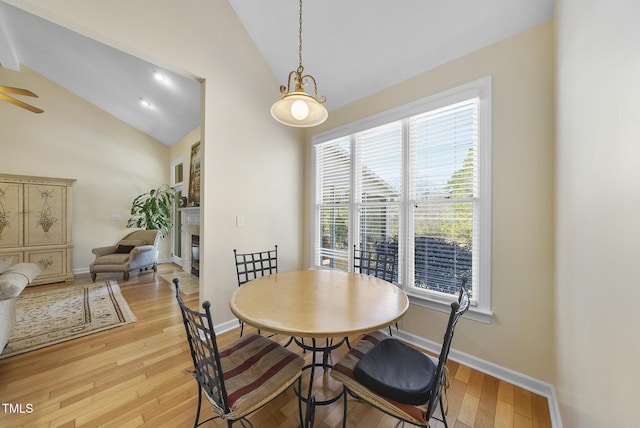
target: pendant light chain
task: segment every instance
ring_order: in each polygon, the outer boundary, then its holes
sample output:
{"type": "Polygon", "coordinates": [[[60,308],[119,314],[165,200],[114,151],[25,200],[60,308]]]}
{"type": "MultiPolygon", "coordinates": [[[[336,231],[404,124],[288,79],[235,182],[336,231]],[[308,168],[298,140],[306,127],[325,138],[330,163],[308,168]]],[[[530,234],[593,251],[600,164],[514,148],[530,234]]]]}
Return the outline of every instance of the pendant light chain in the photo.
{"type": "Polygon", "coordinates": [[[304,69],[302,65],[302,0],[299,0],[299,66],[298,71],[301,73],[304,69]]]}

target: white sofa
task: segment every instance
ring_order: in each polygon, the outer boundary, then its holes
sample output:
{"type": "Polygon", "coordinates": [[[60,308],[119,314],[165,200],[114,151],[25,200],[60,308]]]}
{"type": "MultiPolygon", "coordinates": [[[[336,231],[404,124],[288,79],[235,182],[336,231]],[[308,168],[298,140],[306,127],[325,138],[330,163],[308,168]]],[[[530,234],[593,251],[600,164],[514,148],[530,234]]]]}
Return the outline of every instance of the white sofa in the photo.
{"type": "MultiPolygon", "coordinates": [[[[23,290],[42,270],[35,263],[19,263],[7,268],[4,272],[0,273],[0,352],[5,346],[14,330],[16,319],[16,315],[15,311],[17,298],[23,290]]],[[[2,258],[0,258],[0,265],[2,262],[2,258]]],[[[9,259],[8,265],[12,261],[9,259]]]]}

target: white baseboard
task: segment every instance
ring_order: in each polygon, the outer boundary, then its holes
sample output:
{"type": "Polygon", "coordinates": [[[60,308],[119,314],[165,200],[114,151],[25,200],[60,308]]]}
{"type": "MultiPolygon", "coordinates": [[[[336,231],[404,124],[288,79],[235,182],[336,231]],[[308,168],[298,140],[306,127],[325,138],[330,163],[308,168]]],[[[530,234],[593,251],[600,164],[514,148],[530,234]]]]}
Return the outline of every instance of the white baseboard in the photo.
{"type": "Polygon", "coordinates": [[[237,318],[233,318],[233,319],[214,326],[214,330],[217,336],[218,335],[224,333],[231,330],[239,327],[240,326],[239,321],[237,318]]]}
{"type": "MultiPolygon", "coordinates": [[[[72,271],[74,275],[88,273],[90,272],[88,265],[87,267],[73,269],[72,271]]],[[[159,259],[157,263],[159,264],[168,263],[172,263],[171,259],[170,258],[167,258],[163,259],[159,259]]]]}
{"type": "MultiPolygon", "coordinates": [[[[545,397],[548,401],[551,424],[553,428],[562,428],[562,424],[556,395],[554,386],[550,383],[544,382],[529,376],[467,354],[456,350],[452,348],[449,354],[450,359],[471,368],[505,381],[529,391],[545,397]]],[[[423,338],[401,330],[394,333],[394,337],[397,337],[407,342],[439,355],[441,344],[423,338]]]]}

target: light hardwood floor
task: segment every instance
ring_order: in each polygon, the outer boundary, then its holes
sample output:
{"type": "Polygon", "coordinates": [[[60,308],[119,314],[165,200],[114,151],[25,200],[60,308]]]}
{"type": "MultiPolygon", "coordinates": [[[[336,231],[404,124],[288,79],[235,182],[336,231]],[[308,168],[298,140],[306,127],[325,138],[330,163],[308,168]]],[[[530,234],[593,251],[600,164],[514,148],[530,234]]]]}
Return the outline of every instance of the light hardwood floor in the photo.
{"type": "MultiPolygon", "coordinates": [[[[72,427],[83,426],[146,427],[193,427],[197,398],[197,385],[188,373],[192,365],[172,285],[159,277],[180,269],[176,265],[159,265],[159,272],[132,273],[130,281],[123,281],[121,275],[100,274],[97,280],[115,279],[120,285],[124,296],[138,319],[136,323],[124,326],[0,361],[0,427],[72,427]],[[8,412],[8,404],[21,405],[25,413],[17,414],[8,412]]],[[[451,384],[448,396],[448,424],[454,428],[516,427],[547,428],[550,424],[547,401],[542,397],[451,361],[449,365],[451,384]]],[[[250,417],[254,427],[297,427],[297,400],[290,390],[250,417]]],[[[349,399],[348,427],[393,427],[397,422],[366,405],[349,399]]],[[[316,427],[322,428],[342,426],[342,404],[340,400],[334,404],[316,409],[316,427]]],[[[320,398],[340,392],[340,385],[319,369],[314,384],[319,385],[314,394],[320,398]]],[[[238,337],[238,329],[219,335],[219,344],[223,345],[238,337]]],[[[186,303],[195,308],[198,304],[198,294],[192,294],[185,297],[186,303]]],[[[87,273],[76,277],[75,284],[91,282],[87,273]]],[[[331,357],[336,362],[346,350],[338,349],[331,357]]],[[[208,426],[227,426],[222,421],[215,421],[208,426]]],[[[208,417],[212,414],[206,407],[202,413],[208,417]]],[[[445,425],[438,423],[431,426],[439,428],[445,425]]],[[[47,285],[39,287],[56,287],[61,285],[47,285]]]]}

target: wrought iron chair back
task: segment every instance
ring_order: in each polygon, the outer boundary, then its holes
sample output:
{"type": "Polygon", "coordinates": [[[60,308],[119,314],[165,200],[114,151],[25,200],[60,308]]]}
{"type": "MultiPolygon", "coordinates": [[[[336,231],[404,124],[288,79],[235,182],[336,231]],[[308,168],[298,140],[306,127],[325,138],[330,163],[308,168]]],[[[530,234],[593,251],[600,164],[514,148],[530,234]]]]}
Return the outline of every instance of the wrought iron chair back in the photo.
{"type": "MultiPolygon", "coordinates": [[[[262,251],[251,253],[238,253],[236,249],[233,249],[236,267],[238,286],[260,277],[278,272],[277,259],[277,251],[278,247],[276,244],[273,250],[262,251]]],[[[243,336],[244,330],[244,323],[240,320],[240,336],[243,336]]],[[[257,330],[260,334],[260,329],[257,330]]]]}
{"type": "MultiPolygon", "coordinates": [[[[354,272],[376,277],[392,283],[397,281],[398,250],[397,247],[382,247],[378,248],[374,251],[364,250],[358,249],[355,244],[353,247],[353,264],[354,272]]],[[[392,335],[391,325],[389,327],[389,334],[392,335]]],[[[398,331],[398,323],[396,323],[396,328],[398,331]]]]}
{"type": "Polygon", "coordinates": [[[235,259],[238,283],[238,286],[255,279],[278,272],[277,259],[277,244],[273,250],[263,251],[251,253],[238,253],[236,249],[233,250],[235,259]]]}
{"type": "Polygon", "coordinates": [[[459,296],[457,302],[452,302],[450,314],[447,326],[445,332],[436,370],[435,375],[436,382],[434,384],[433,391],[430,397],[427,409],[427,421],[431,418],[438,404],[440,404],[444,419],[444,411],[441,399],[442,390],[446,381],[446,377],[445,368],[454,334],[456,325],[464,313],[469,309],[470,303],[469,295],[466,289],[467,278],[463,276],[459,296]]]}
{"type": "Polygon", "coordinates": [[[380,248],[373,251],[358,249],[354,244],[353,255],[353,265],[355,273],[361,273],[379,278],[389,282],[393,282],[397,281],[397,272],[398,258],[397,247],[380,248]]]}
{"type": "Polygon", "coordinates": [[[195,426],[197,426],[201,407],[202,391],[206,393],[225,414],[229,412],[228,400],[217,343],[210,311],[210,302],[206,301],[202,304],[204,312],[195,311],[186,306],[181,296],[179,286],[179,281],[176,277],[173,281],[176,287],[176,297],[181,311],[194,368],[192,374],[198,383],[198,406],[195,426]]]}

